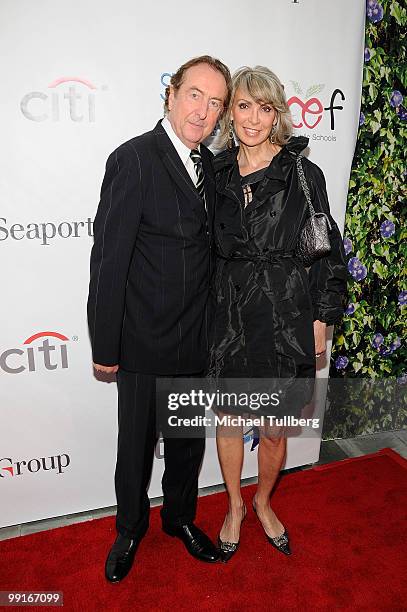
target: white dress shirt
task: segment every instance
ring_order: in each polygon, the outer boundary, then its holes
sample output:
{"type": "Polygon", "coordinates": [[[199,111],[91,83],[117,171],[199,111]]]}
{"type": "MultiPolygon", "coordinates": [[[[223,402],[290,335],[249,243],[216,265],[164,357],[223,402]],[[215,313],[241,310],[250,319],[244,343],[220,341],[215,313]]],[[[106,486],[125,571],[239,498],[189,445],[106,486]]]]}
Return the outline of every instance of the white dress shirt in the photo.
{"type": "MultiPolygon", "coordinates": [[[[174,131],[168,118],[164,117],[161,124],[167,133],[177,152],[180,158],[192,180],[195,187],[197,183],[197,176],[195,171],[194,164],[190,156],[191,151],[179,138],[174,131]]],[[[200,150],[200,145],[197,145],[196,149],[200,150]]]]}

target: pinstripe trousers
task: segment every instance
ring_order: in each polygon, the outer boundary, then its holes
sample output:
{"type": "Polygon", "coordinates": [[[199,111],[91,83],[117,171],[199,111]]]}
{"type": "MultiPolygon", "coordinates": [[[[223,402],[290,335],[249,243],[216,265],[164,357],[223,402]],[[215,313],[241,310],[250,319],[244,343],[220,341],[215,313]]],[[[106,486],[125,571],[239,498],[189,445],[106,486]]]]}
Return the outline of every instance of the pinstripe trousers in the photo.
{"type": "MultiPolygon", "coordinates": [[[[115,485],[117,501],[116,527],[118,532],[129,538],[141,539],[148,529],[150,505],[147,492],[151,474],[155,446],[157,442],[156,411],[156,375],[119,370],[117,374],[118,394],[118,440],[115,485]]],[[[164,438],[164,453],[165,469],[162,481],[163,495],[163,506],[161,513],[163,525],[176,526],[192,522],[195,518],[198,489],[198,477],[204,451],[205,442],[204,438],[164,438]]]]}

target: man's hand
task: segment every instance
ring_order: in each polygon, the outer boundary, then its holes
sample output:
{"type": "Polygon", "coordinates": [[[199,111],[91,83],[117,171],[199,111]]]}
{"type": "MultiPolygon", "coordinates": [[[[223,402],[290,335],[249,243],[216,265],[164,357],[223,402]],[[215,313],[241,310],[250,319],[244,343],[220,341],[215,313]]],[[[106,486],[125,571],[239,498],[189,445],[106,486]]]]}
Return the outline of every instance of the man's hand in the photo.
{"type": "Polygon", "coordinates": [[[320,356],[326,352],[326,323],[322,322],[316,319],[313,324],[315,345],[315,351],[316,357],[320,356]]]}
{"type": "Polygon", "coordinates": [[[98,372],[101,372],[109,374],[113,374],[117,372],[119,368],[119,366],[118,365],[110,366],[106,366],[94,363],[93,364],[94,369],[98,372]]]}

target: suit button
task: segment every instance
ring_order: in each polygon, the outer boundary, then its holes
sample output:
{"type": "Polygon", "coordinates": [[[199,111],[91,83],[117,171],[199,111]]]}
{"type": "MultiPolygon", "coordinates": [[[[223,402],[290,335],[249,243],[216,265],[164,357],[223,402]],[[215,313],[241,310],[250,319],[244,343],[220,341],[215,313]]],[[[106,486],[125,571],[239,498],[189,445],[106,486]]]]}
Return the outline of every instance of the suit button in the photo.
{"type": "Polygon", "coordinates": [[[223,231],[225,228],[226,227],[224,223],[220,223],[220,227],[223,231]]]}
{"type": "Polygon", "coordinates": [[[276,211],[270,211],[270,215],[271,217],[275,217],[276,215],[276,211]]]}

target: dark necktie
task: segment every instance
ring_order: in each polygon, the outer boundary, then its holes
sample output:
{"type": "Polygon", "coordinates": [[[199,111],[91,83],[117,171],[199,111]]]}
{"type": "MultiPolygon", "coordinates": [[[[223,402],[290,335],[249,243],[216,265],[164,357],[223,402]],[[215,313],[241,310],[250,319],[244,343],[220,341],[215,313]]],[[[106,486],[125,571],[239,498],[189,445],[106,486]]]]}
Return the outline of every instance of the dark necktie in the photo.
{"type": "Polygon", "coordinates": [[[204,178],[205,178],[202,164],[202,160],[201,155],[198,149],[192,149],[190,155],[190,156],[194,164],[194,167],[197,178],[196,188],[204,204],[206,211],[206,201],[204,185],[204,178]]]}

